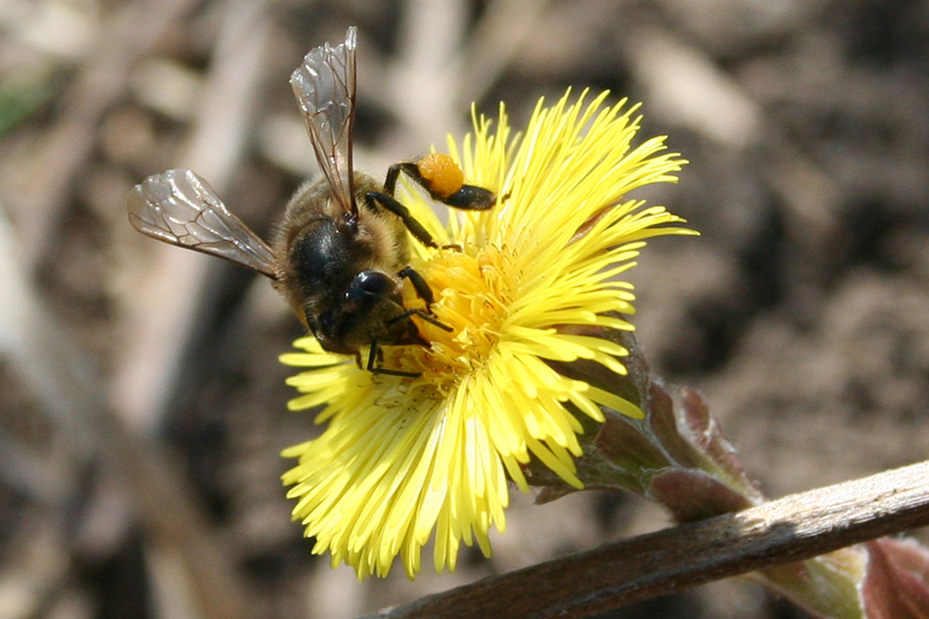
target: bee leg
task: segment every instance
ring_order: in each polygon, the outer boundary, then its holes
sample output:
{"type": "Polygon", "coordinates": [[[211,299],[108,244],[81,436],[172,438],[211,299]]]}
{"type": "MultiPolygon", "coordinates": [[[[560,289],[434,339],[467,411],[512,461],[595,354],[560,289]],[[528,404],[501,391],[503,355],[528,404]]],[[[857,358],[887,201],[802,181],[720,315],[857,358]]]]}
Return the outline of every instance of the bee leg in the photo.
{"type": "Polygon", "coordinates": [[[408,372],[380,367],[376,365],[378,359],[380,348],[376,339],[371,342],[369,355],[366,369],[373,374],[381,374],[404,377],[414,378],[419,377],[422,373],[408,372]]]}
{"type": "MultiPolygon", "coordinates": [[[[447,332],[452,332],[453,328],[441,322],[431,314],[426,311],[418,309],[410,309],[405,312],[387,321],[386,325],[390,325],[400,321],[408,319],[414,315],[418,316],[424,320],[442,329],[447,332]]],[[[421,340],[423,344],[428,346],[428,342],[421,340]]]]}
{"type": "MultiPolygon", "coordinates": [[[[381,349],[376,338],[371,342],[366,369],[373,374],[382,374],[395,376],[415,378],[421,376],[421,373],[409,372],[381,367],[377,365],[381,349]]],[[[424,320],[448,332],[452,332],[453,328],[442,323],[428,312],[418,309],[410,309],[386,322],[387,326],[403,320],[408,320],[414,315],[418,316],[424,320]]],[[[409,268],[409,272],[415,273],[414,277],[418,278],[426,288],[431,298],[432,294],[422,276],[409,268]]],[[[416,335],[415,340],[425,346],[429,347],[429,342],[416,335]]],[[[410,277],[408,272],[405,277],[410,277]]]]}
{"type": "Polygon", "coordinates": [[[426,304],[426,310],[409,310],[406,314],[415,314],[434,325],[448,332],[452,332],[453,328],[437,320],[431,312],[431,305],[434,301],[434,295],[432,290],[428,283],[423,276],[411,267],[407,266],[402,269],[397,275],[401,278],[405,278],[409,279],[418,295],[426,304]]]}
{"type": "Polygon", "coordinates": [[[424,320],[438,327],[447,332],[452,332],[454,328],[441,322],[435,317],[431,314],[425,311],[416,309],[410,311],[424,320]]]}
{"type": "Polygon", "coordinates": [[[432,290],[425,278],[410,266],[407,266],[399,271],[398,275],[401,279],[405,278],[409,279],[417,294],[426,304],[426,311],[430,312],[431,305],[434,301],[434,295],[432,290]]]}
{"type": "Polygon", "coordinates": [[[473,185],[461,184],[461,171],[447,155],[432,154],[415,163],[407,162],[393,164],[388,170],[384,187],[384,193],[393,197],[400,171],[405,173],[428,192],[433,199],[455,208],[466,210],[487,210],[496,204],[495,194],[489,190],[473,185]],[[431,164],[426,164],[431,171],[424,172],[420,165],[424,164],[429,159],[431,164]],[[442,161],[442,165],[434,166],[438,161],[442,161]],[[455,172],[449,173],[448,168],[453,168],[455,172]]]}
{"type": "Polygon", "coordinates": [[[439,198],[440,201],[449,206],[460,209],[467,210],[487,210],[496,204],[496,198],[493,192],[477,186],[469,185],[463,185],[458,191],[445,198],[439,198]]]}
{"type": "Polygon", "coordinates": [[[425,246],[438,249],[439,245],[435,241],[432,236],[412,215],[406,207],[390,195],[379,192],[368,192],[366,195],[367,199],[380,204],[389,211],[399,217],[407,229],[415,237],[425,246]]]}
{"type": "Polygon", "coordinates": [[[384,193],[390,196],[394,196],[396,185],[400,172],[403,171],[415,181],[429,191],[428,183],[423,178],[418,166],[415,163],[405,162],[390,165],[385,179],[384,188],[384,193]]]}
{"type": "Polygon", "coordinates": [[[371,343],[369,353],[366,369],[370,372],[374,373],[378,356],[379,348],[378,343],[375,338],[371,343]]]}

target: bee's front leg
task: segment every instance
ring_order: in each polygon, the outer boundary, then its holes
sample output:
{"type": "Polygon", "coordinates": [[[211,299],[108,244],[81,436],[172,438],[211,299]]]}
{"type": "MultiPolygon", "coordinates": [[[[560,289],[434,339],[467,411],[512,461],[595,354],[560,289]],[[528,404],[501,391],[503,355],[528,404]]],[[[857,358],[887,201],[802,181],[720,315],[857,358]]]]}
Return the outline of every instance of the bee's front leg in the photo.
{"type": "Polygon", "coordinates": [[[381,374],[404,377],[415,378],[421,376],[421,373],[401,371],[377,366],[377,362],[379,357],[380,348],[377,340],[373,339],[371,343],[366,370],[374,374],[381,374]]]}
{"type": "Polygon", "coordinates": [[[409,280],[413,286],[417,294],[426,304],[426,311],[431,313],[431,305],[434,301],[434,294],[428,283],[423,276],[410,266],[407,266],[399,271],[398,275],[401,279],[405,278],[409,280]]]}

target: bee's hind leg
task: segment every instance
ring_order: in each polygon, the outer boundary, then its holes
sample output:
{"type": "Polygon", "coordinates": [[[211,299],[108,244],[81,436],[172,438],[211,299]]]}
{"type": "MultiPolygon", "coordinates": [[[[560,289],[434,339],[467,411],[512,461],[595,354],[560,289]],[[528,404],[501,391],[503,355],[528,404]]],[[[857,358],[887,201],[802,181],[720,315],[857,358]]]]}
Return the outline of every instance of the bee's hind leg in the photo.
{"type": "Polygon", "coordinates": [[[388,169],[384,185],[384,193],[390,196],[394,195],[398,178],[401,171],[405,172],[409,176],[419,184],[424,186],[428,191],[429,187],[424,185],[425,182],[416,163],[408,162],[392,164],[388,169]]]}
{"type": "Polygon", "coordinates": [[[393,197],[398,178],[401,171],[426,190],[433,199],[455,208],[466,210],[487,210],[496,204],[496,198],[493,192],[478,186],[463,184],[463,174],[457,164],[447,155],[432,153],[415,162],[402,162],[390,166],[385,179],[384,192],[393,197]]]}

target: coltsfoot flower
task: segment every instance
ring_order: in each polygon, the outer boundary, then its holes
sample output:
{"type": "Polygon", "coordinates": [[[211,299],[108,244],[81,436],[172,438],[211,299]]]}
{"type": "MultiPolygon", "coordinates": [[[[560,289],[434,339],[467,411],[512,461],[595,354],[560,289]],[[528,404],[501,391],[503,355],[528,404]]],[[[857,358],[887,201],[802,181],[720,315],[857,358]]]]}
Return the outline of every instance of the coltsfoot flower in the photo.
{"type": "MultiPolygon", "coordinates": [[[[455,246],[434,251],[413,241],[413,265],[436,294],[430,311],[450,332],[415,317],[422,336],[431,344],[384,347],[381,366],[415,374],[416,378],[372,373],[358,367],[355,358],[325,353],[311,336],[294,342],[302,351],[281,356],[283,363],[308,369],[287,381],[303,394],[288,403],[292,411],[324,406],[315,421],[329,424],[320,437],[288,449],[283,454],[300,462],[283,477],[297,503],[292,512],[316,541],[313,553],[331,552],[333,567],[344,561],[361,577],[387,574],[398,554],[411,579],[421,568],[421,549],[434,534],[434,567],[454,571],[461,542],[478,545],[489,557],[491,525],[503,532],[510,482],[528,492],[523,466],[534,457],[571,485],[581,487],[573,459],[582,453],[576,436],[583,431],[578,414],[602,421],[602,405],[636,418],[642,411],[619,396],[556,372],[551,362],[595,361],[614,373],[624,374],[625,348],[605,339],[570,333],[575,325],[632,331],[625,317],[634,313],[632,285],[617,278],[631,268],[646,239],[660,235],[693,233],[677,225],[683,220],[660,207],[625,197],[631,190],[650,183],[673,182],[684,161],[676,153],[666,153],[663,136],[631,146],[640,124],[636,106],[605,106],[606,92],[585,104],[586,92],[573,104],[569,92],[551,108],[539,102],[523,135],[513,136],[502,104],[497,122],[475,117],[473,133],[460,146],[449,140],[450,155],[462,166],[467,180],[496,193],[499,203],[487,212],[455,211],[443,227],[420,192],[407,186],[400,198],[441,244],[455,246]]],[[[412,287],[404,291],[407,307],[423,306],[412,287]]]]}

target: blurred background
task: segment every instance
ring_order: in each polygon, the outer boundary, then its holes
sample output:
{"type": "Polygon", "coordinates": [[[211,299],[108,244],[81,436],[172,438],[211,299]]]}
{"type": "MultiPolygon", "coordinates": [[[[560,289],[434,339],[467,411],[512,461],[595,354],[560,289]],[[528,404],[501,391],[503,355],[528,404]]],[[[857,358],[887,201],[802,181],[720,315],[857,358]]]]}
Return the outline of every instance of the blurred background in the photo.
{"type": "MultiPolygon", "coordinates": [[[[268,0],[1,0],[0,5],[0,618],[347,618],[506,571],[668,525],[660,509],[629,495],[581,493],[541,507],[516,492],[505,535],[495,535],[493,559],[465,549],[456,574],[435,576],[428,549],[422,575],[411,583],[399,568],[387,579],[358,583],[352,571],[311,555],[280,484],[282,448],[315,436],[311,414],[286,412],[288,370],[277,362],[301,328],[266,281],[230,264],[151,241],[128,226],[124,197],[145,176],[178,166],[197,170],[248,225],[267,237],[291,192],[317,170],[287,79],[308,50],[325,42],[340,43],[349,24],[359,26],[356,167],[379,177],[391,163],[414,158],[468,129],[470,102],[492,116],[502,100],[519,128],[540,96],[554,100],[568,87],[602,89],[644,104],[644,135],[668,134],[670,147],[690,160],[678,183],[637,193],[687,218],[703,237],[655,239],[629,277],[637,286],[639,340],[658,374],[702,390],[745,463],[772,498],[928,458],[929,443],[929,3],[918,0],[401,0],[384,2],[268,0]]],[[[787,619],[807,616],[745,582],[727,581],[613,612],[610,617],[787,619]]]]}

